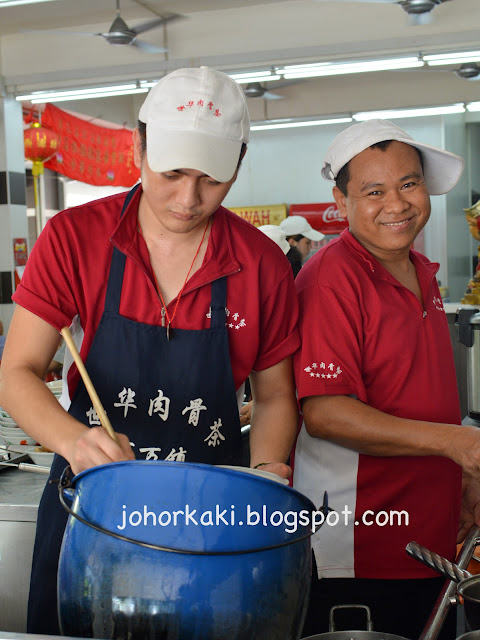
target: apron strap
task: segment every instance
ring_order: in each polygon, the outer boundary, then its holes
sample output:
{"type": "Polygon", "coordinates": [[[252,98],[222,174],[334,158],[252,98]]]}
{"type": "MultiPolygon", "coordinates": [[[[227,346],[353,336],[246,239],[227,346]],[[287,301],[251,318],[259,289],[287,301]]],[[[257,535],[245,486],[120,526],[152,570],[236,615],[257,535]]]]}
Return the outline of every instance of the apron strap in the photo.
{"type": "MultiPolygon", "coordinates": [[[[105,302],[105,306],[104,310],[109,312],[118,313],[120,304],[120,300],[126,256],[114,246],[110,269],[105,302]]],[[[125,198],[120,217],[122,217],[125,211],[140,185],[140,183],[132,188],[125,198]]]]}
{"type": "Polygon", "coordinates": [[[210,307],[211,315],[211,320],[210,329],[220,329],[225,328],[226,318],[226,304],[227,282],[226,276],[223,277],[212,282],[211,287],[211,303],[210,307]]]}

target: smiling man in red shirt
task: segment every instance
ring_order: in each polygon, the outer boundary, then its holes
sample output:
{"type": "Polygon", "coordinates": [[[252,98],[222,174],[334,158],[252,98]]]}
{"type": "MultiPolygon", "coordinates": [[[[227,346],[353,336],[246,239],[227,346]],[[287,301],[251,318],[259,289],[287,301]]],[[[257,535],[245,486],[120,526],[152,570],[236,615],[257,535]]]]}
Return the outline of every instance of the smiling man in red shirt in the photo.
{"type": "MultiPolygon", "coordinates": [[[[300,305],[301,348],[295,358],[295,376],[304,419],[296,447],[294,486],[320,505],[327,490],[330,507],[338,513],[312,540],[316,567],[304,636],[328,630],[328,610],[335,604],[363,604],[371,607],[375,629],[412,638],[419,637],[444,580],[405,553],[405,546],[412,539],[452,560],[460,524],[462,469],[471,474],[480,461],[469,453],[480,446],[480,432],[472,427],[462,427],[449,331],[435,275],[439,267],[410,247],[430,217],[430,195],[445,193],[454,187],[463,171],[463,160],[453,154],[413,140],[407,133],[388,121],[374,120],[354,125],[337,136],[326,153],[322,176],[336,182],[332,191],[341,216],[347,219],[349,228],[315,255],[301,271],[296,281],[300,305]]],[[[461,518],[472,521],[466,511],[461,518]]]]}

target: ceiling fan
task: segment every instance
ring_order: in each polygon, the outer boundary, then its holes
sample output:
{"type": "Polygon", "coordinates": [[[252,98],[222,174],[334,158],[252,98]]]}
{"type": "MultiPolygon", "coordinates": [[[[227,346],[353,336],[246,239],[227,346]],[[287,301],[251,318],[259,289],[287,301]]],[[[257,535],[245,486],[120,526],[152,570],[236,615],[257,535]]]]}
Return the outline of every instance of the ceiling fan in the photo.
{"type": "Polygon", "coordinates": [[[243,90],[246,97],[251,98],[255,98],[262,97],[268,100],[273,100],[282,99],[283,96],[270,91],[259,82],[255,82],[247,84],[243,90]]]}
{"type": "Polygon", "coordinates": [[[101,37],[107,41],[110,45],[126,45],[135,47],[149,53],[158,53],[167,52],[166,48],[153,45],[137,38],[139,34],[164,25],[168,22],[182,18],[181,14],[168,13],[134,27],[129,27],[120,15],[120,0],[116,0],[116,16],[107,32],[92,33],[74,32],[68,32],[57,30],[35,30],[33,33],[46,32],[61,34],[61,33],[76,36],[90,36],[101,37]]]}
{"type": "MultiPolygon", "coordinates": [[[[431,22],[433,17],[431,13],[435,7],[452,0],[339,0],[341,1],[363,3],[392,4],[398,4],[408,15],[409,23],[415,25],[427,24],[431,22]]],[[[317,2],[328,1],[330,0],[316,0],[317,2]]]]}
{"type": "MultiPolygon", "coordinates": [[[[267,100],[276,100],[283,99],[285,96],[276,93],[270,90],[259,82],[250,83],[243,89],[246,97],[251,98],[257,98],[261,97],[267,100]]],[[[285,80],[287,81],[273,83],[275,89],[279,89],[293,84],[297,84],[300,80],[285,80]]]]}
{"type": "Polygon", "coordinates": [[[465,63],[461,65],[458,69],[454,70],[454,73],[459,77],[463,79],[472,80],[480,80],[480,67],[474,62],[468,62],[470,63],[465,63]]]}

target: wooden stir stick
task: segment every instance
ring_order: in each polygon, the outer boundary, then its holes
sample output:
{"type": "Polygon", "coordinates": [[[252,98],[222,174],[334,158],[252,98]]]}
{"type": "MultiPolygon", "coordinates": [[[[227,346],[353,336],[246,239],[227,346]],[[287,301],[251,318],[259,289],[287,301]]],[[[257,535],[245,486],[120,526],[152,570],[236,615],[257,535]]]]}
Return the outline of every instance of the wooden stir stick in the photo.
{"type": "Polygon", "coordinates": [[[61,329],[61,334],[65,340],[66,344],[72,355],[93,405],[101,424],[105,429],[111,438],[118,444],[118,440],[112,426],[89,376],[79,353],[73,340],[69,327],[66,326],[61,329]]]}

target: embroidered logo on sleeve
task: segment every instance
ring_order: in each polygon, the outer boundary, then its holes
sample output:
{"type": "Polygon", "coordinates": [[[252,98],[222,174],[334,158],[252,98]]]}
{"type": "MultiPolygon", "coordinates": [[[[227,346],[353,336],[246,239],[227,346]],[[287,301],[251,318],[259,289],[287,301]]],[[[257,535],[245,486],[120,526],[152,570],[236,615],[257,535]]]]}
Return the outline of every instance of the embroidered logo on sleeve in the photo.
{"type": "Polygon", "coordinates": [[[442,299],[439,297],[433,297],[433,303],[435,307],[435,309],[440,311],[444,311],[444,308],[442,299]]]}
{"type": "Polygon", "coordinates": [[[331,362],[330,363],[322,362],[319,363],[315,362],[310,365],[304,368],[304,372],[306,372],[308,376],[313,378],[332,379],[338,378],[342,374],[342,369],[337,365],[331,362]]]}

